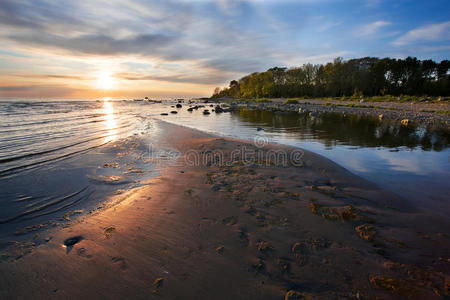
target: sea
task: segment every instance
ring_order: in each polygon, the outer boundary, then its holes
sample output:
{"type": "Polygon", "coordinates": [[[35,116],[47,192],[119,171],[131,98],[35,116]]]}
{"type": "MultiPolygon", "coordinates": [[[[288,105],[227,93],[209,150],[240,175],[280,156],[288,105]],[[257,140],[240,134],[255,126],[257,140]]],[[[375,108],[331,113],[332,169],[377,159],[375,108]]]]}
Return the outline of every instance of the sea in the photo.
{"type": "Polygon", "coordinates": [[[169,122],[206,132],[216,136],[236,138],[267,143],[280,143],[308,150],[326,157],[352,172],[382,187],[398,194],[417,207],[448,217],[450,213],[450,135],[449,131],[411,125],[403,126],[395,122],[376,118],[329,113],[317,114],[283,113],[242,108],[232,112],[203,115],[202,109],[213,109],[215,104],[206,103],[204,108],[188,112],[188,107],[196,104],[184,100],[181,108],[176,108],[177,100],[160,102],[101,99],[58,100],[36,99],[1,99],[0,107],[0,248],[15,240],[29,237],[48,227],[61,226],[78,215],[92,213],[111,197],[146,184],[147,180],[157,176],[165,161],[171,160],[170,153],[175,153],[177,149],[169,149],[160,143],[165,133],[159,127],[160,122],[169,122]]]}

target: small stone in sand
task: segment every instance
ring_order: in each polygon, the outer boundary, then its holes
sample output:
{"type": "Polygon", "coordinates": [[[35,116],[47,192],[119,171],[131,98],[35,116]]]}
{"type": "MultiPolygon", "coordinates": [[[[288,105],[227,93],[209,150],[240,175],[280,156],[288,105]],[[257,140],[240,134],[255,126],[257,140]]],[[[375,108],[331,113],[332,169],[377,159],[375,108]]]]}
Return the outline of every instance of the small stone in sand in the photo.
{"type": "Polygon", "coordinates": [[[110,238],[113,232],[116,230],[114,226],[108,226],[110,227],[106,227],[104,230],[104,233],[106,237],[106,238],[110,238]]]}
{"type": "Polygon", "coordinates": [[[257,249],[262,252],[264,252],[268,251],[273,250],[273,248],[271,244],[269,242],[265,241],[261,241],[257,243],[257,249]]]}
{"type": "Polygon", "coordinates": [[[122,256],[118,256],[116,257],[112,257],[111,259],[114,264],[118,264],[120,268],[120,269],[124,271],[128,269],[128,265],[125,258],[121,257],[122,256]]]}
{"type": "Polygon", "coordinates": [[[155,279],[153,283],[153,288],[157,289],[161,287],[162,287],[164,279],[160,277],[160,278],[155,279]]]}
{"type": "Polygon", "coordinates": [[[253,272],[254,270],[254,275],[256,275],[264,272],[265,270],[265,264],[263,259],[259,258],[257,263],[253,264],[252,266],[253,272]]]}
{"type": "Polygon", "coordinates": [[[290,264],[288,260],[284,258],[279,258],[277,262],[280,268],[282,273],[289,273],[290,271],[290,264]]]}
{"type": "Polygon", "coordinates": [[[305,244],[301,242],[295,242],[291,248],[292,253],[297,254],[303,254],[305,253],[307,248],[305,244]]]}
{"type": "Polygon", "coordinates": [[[285,295],[285,300],[298,300],[307,299],[304,295],[296,291],[290,290],[285,295]]]}
{"type": "Polygon", "coordinates": [[[364,225],[357,226],[355,229],[360,236],[362,238],[368,241],[372,241],[377,232],[375,227],[372,225],[366,224],[362,224],[364,225]]]}
{"type": "Polygon", "coordinates": [[[415,292],[413,286],[412,286],[401,280],[395,278],[382,276],[377,276],[371,275],[369,278],[370,283],[377,288],[387,290],[392,292],[398,295],[404,296],[408,298],[416,298],[415,292]]]}
{"type": "Polygon", "coordinates": [[[153,294],[155,294],[159,295],[160,293],[159,288],[161,288],[163,284],[164,279],[160,277],[160,278],[155,279],[153,283],[153,294]]]}
{"type": "Polygon", "coordinates": [[[70,247],[78,243],[84,239],[82,236],[76,236],[69,238],[65,240],[64,240],[63,244],[65,245],[63,246],[70,247]]]}

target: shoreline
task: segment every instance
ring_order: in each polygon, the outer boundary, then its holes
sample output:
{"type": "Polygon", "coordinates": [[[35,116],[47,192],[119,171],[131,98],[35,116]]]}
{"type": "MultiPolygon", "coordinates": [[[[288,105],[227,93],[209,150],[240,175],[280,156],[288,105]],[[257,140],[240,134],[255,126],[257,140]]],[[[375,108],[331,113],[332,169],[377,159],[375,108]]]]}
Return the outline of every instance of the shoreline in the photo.
{"type": "Polygon", "coordinates": [[[447,220],[416,209],[399,196],[384,190],[348,171],[322,156],[303,150],[302,165],[280,165],[263,158],[260,163],[246,164],[242,157],[232,155],[234,150],[246,148],[265,155],[275,149],[290,154],[297,148],[276,144],[259,147],[247,141],[218,137],[182,126],[159,122],[164,135],[161,146],[177,150],[182,156],[161,171],[161,176],[148,180],[146,185],[119,196],[120,202],[74,220],[69,226],[48,232],[48,243],[25,249],[28,254],[1,261],[0,291],[3,297],[35,295],[39,298],[76,298],[80,297],[141,298],[235,298],[281,299],[297,293],[311,299],[332,299],[338,297],[362,298],[382,297],[387,299],[425,297],[430,299],[449,294],[449,225],[447,220]],[[214,160],[204,163],[188,164],[189,151],[197,153],[200,160],[206,157],[214,160]],[[80,241],[68,247],[62,248],[64,240],[80,236],[80,241]],[[221,153],[228,164],[215,163],[214,153],[221,153]]]}
{"type": "Polygon", "coordinates": [[[450,132],[450,105],[449,101],[435,102],[387,102],[365,101],[361,104],[359,101],[339,100],[332,99],[328,100],[310,99],[291,99],[299,103],[284,103],[290,99],[241,99],[219,98],[211,98],[212,101],[229,104],[233,107],[243,107],[253,109],[270,110],[284,112],[297,112],[314,114],[321,113],[331,113],[352,114],[392,120],[400,123],[403,120],[408,120],[405,124],[412,123],[421,126],[421,125],[428,126],[435,129],[444,129],[450,132]]]}

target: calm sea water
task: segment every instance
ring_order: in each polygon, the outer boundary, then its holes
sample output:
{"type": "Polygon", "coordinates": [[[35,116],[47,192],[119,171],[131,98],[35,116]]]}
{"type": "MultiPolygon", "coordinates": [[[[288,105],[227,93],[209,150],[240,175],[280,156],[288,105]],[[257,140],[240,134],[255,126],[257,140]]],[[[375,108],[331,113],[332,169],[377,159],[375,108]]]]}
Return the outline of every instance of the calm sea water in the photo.
{"type": "Polygon", "coordinates": [[[53,225],[83,208],[84,213],[96,207],[103,199],[119,190],[130,188],[157,174],[151,158],[156,153],[149,153],[149,145],[158,145],[158,123],[154,120],[159,119],[209,132],[218,135],[251,140],[258,137],[270,142],[292,145],[319,153],[359,175],[399,194],[418,206],[438,213],[450,215],[449,203],[450,189],[449,132],[429,131],[425,128],[407,127],[377,119],[327,114],[316,116],[293,113],[284,114],[244,109],[231,113],[203,115],[201,109],[188,113],[186,104],[180,109],[170,107],[175,103],[153,104],[146,102],[124,101],[39,101],[2,100],[0,107],[0,241],[15,231],[16,235],[33,233],[35,224],[53,225]],[[159,115],[176,109],[179,114],[159,115]]]}
{"type": "Polygon", "coordinates": [[[28,236],[39,232],[41,228],[56,226],[66,222],[75,214],[93,212],[107,197],[140,185],[147,179],[158,174],[153,160],[158,153],[152,153],[153,148],[148,147],[158,142],[158,132],[155,127],[155,121],[151,119],[138,103],[99,101],[0,101],[0,246],[7,244],[14,234],[14,239],[28,236]]]}

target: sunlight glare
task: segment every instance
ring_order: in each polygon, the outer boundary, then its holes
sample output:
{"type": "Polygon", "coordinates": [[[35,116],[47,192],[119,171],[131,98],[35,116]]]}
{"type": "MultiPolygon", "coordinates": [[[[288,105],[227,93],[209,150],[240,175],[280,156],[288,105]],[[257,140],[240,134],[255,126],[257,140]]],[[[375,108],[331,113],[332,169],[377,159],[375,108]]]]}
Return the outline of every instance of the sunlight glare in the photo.
{"type": "Polygon", "coordinates": [[[99,74],[98,77],[96,84],[99,89],[106,90],[110,90],[114,88],[115,84],[113,77],[112,78],[111,73],[107,72],[103,72],[99,74]]]}
{"type": "Polygon", "coordinates": [[[117,126],[114,114],[114,110],[113,103],[109,101],[111,99],[107,96],[104,100],[105,125],[105,129],[107,130],[107,135],[104,142],[105,143],[112,141],[116,138],[117,130],[117,126]]]}

